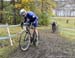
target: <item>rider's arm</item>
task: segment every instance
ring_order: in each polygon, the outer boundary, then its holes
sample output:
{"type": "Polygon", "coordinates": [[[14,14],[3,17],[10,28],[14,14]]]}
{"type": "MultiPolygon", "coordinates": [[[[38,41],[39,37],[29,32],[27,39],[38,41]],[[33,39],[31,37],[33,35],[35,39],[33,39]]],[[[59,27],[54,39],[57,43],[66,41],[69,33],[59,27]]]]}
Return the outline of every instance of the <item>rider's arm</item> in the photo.
{"type": "Polygon", "coordinates": [[[27,18],[28,17],[24,17],[21,23],[21,28],[23,28],[23,24],[26,22],[27,18]]]}
{"type": "Polygon", "coordinates": [[[24,22],[26,22],[27,21],[27,17],[24,17],[24,22]]]}

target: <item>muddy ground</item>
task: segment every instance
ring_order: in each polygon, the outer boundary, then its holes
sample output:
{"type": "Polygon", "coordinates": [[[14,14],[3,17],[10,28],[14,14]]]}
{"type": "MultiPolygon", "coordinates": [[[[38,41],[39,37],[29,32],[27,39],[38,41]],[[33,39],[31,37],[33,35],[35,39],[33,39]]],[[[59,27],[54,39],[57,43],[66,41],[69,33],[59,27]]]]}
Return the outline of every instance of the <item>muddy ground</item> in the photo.
{"type": "Polygon", "coordinates": [[[8,57],[10,58],[75,58],[75,42],[74,41],[72,42],[62,37],[57,34],[54,34],[52,33],[48,30],[41,30],[39,31],[40,33],[39,46],[37,47],[31,46],[28,51],[22,52],[19,48],[13,53],[8,57]]]}

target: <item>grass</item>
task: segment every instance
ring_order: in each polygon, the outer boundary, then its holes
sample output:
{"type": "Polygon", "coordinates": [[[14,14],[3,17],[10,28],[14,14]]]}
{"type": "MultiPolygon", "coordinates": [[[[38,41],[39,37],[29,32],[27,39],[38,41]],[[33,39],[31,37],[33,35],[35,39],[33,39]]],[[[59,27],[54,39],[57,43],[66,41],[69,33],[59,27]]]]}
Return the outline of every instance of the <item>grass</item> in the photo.
{"type": "MultiPolygon", "coordinates": [[[[3,44],[5,46],[1,48],[0,46],[0,58],[8,58],[9,54],[15,50],[18,45],[18,39],[19,38],[15,37],[11,39],[13,39],[14,46],[12,46],[11,48],[10,43],[8,39],[6,40],[0,40],[0,44],[3,44]]],[[[21,28],[19,27],[12,27],[11,29],[10,27],[10,32],[11,34],[15,34],[21,31],[21,28]]],[[[7,36],[9,35],[6,33],[8,33],[6,28],[0,28],[0,37],[4,36],[2,37],[7,36]]]]}
{"type": "Polygon", "coordinates": [[[50,21],[56,21],[58,25],[59,26],[69,28],[75,28],[75,19],[69,19],[65,18],[67,19],[61,18],[56,18],[50,21]],[[68,24],[67,22],[66,24],[66,20],[69,20],[68,24]]]}
{"type": "Polygon", "coordinates": [[[8,58],[8,57],[16,48],[16,46],[13,47],[9,46],[8,47],[0,48],[0,58],[8,58]]]}
{"type": "MultiPolygon", "coordinates": [[[[14,52],[18,45],[18,42],[17,42],[13,45],[15,46],[10,46],[10,44],[9,42],[9,46],[5,46],[1,48],[0,49],[0,58],[8,58],[10,54],[14,52]]],[[[6,44],[8,43],[6,42],[5,42],[6,44]]]]}
{"type": "MultiPolygon", "coordinates": [[[[14,28],[9,28],[10,32],[10,34],[15,34],[21,31],[21,28],[19,27],[12,27],[14,28]]],[[[0,28],[0,36],[7,36],[8,34],[7,35],[8,32],[6,28],[0,28]]]]}
{"type": "Polygon", "coordinates": [[[67,39],[72,41],[75,40],[75,33],[71,33],[67,31],[61,31],[60,34],[62,36],[67,38],[67,39]]]}
{"type": "Polygon", "coordinates": [[[62,30],[62,28],[64,28],[75,29],[75,18],[70,19],[72,18],[71,17],[69,18],[63,18],[59,17],[61,18],[56,18],[53,20],[50,21],[56,21],[56,22],[59,28],[60,27],[59,29],[60,33],[60,35],[67,38],[67,39],[72,41],[75,40],[75,31],[71,30],[73,31],[69,30],[62,30]],[[66,24],[66,20],[69,20],[68,24],[67,22],[66,24]]]}

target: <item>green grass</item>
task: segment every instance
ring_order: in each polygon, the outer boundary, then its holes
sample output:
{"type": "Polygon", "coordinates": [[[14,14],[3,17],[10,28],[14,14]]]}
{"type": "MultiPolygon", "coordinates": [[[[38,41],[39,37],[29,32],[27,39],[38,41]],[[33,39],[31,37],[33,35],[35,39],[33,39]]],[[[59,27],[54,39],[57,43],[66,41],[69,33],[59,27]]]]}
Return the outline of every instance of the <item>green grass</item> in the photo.
{"type": "MultiPolygon", "coordinates": [[[[21,31],[21,28],[19,27],[11,27],[13,28],[9,28],[10,32],[10,34],[15,34],[21,31]]],[[[8,36],[8,32],[6,28],[0,28],[0,36],[8,36]]]]}
{"type": "MultiPolygon", "coordinates": [[[[8,39],[6,40],[0,40],[0,44],[7,45],[2,48],[0,46],[0,58],[8,58],[9,54],[15,50],[18,45],[18,40],[19,34],[18,37],[16,37],[12,38],[14,44],[15,45],[11,47],[10,44],[10,43],[8,39]]],[[[11,34],[15,34],[21,31],[21,28],[19,27],[15,27],[13,28],[14,27],[10,28],[10,32],[11,34]]],[[[0,37],[4,36],[2,37],[7,36],[8,36],[7,33],[8,33],[6,29],[7,28],[0,28],[0,37]]]]}
{"type": "Polygon", "coordinates": [[[62,30],[62,28],[66,28],[75,29],[75,18],[71,17],[67,18],[61,17],[57,18],[55,18],[51,20],[51,22],[56,21],[56,22],[59,28],[60,27],[59,29],[60,33],[61,36],[65,37],[69,40],[73,40],[71,41],[75,40],[75,31],[67,30],[62,30]],[[66,20],[69,20],[68,24],[67,22],[66,24],[66,20]]]}
{"type": "Polygon", "coordinates": [[[56,18],[51,20],[52,21],[56,21],[58,25],[59,26],[69,28],[75,28],[75,19],[68,19],[60,18],[56,18]],[[69,20],[69,23],[66,23],[66,20],[69,20]]]}
{"type": "Polygon", "coordinates": [[[66,31],[62,31],[61,30],[60,35],[68,39],[69,40],[73,41],[74,39],[75,41],[75,33],[73,32],[72,34],[70,30],[70,32],[66,31]]]}
{"type": "Polygon", "coordinates": [[[16,46],[13,47],[9,46],[8,47],[0,48],[0,58],[8,58],[8,57],[16,48],[16,46]]]}
{"type": "MultiPolygon", "coordinates": [[[[15,44],[14,42],[14,46],[10,46],[10,42],[8,46],[5,46],[1,48],[0,46],[0,58],[8,58],[10,54],[14,52],[18,45],[18,44],[17,40],[15,44]]],[[[6,40],[4,43],[7,44],[6,40]]],[[[14,41],[15,41],[15,40],[14,39],[14,41]]]]}

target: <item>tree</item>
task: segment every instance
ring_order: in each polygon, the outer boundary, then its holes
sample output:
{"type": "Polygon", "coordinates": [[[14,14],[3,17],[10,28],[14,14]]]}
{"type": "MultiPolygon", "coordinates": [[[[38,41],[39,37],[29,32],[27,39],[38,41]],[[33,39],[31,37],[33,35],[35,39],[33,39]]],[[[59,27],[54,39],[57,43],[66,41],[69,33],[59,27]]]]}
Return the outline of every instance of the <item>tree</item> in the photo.
{"type": "Polygon", "coordinates": [[[54,1],[52,0],[43,0],[39,1],[41,2],[41,11],[44,12],[51,14],[52,10],[54,9],[56,5],[54,1]]]}
{"type": "Polygon", "coordinates": [[[16,13],[15,4],[15,0],[11,0],[11,1],[13,5],[13,18],[14,16],[13,20],[14,18],[13,23],[16,24],[16,13]]]}
{"type": "Polygon", "coordinates": [[[0,23],[2,23],[3,17],[3,12],[2,14],[3,8],[3,0],[0,0],[0,12],[1,10],[0,17],[0,23]]]}
{"type": "Polygon", "coordinates": [[[47,25],[51,22],[50,21],[49,17],[52,16],[52,11],[56,6],[55,2],[52,0],[39,0],[40,4],[39,3],[40,8],[39,9],[41,10],[41,14],[39,15],[40,19],[39,24],[43,25],[47,25]]]}
{"type": "Polygon", "coordinates": [[[45,20],[48,20],[48,17],[52,15],[52,11],[55,7],[56,5],[54,1],[52,0],[21,0],[21,8],[25,8],[27,11],[30,10],[34,12],[38,15],[42,22],[42,23],[44,22],[46,22],[44,21],[49,22],[45,20]]]}

